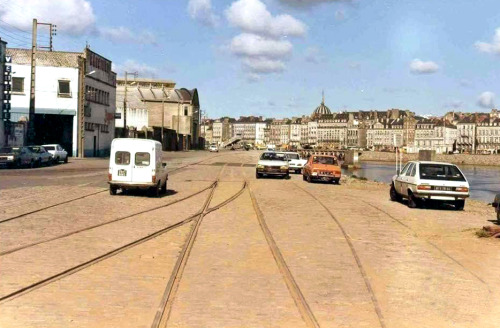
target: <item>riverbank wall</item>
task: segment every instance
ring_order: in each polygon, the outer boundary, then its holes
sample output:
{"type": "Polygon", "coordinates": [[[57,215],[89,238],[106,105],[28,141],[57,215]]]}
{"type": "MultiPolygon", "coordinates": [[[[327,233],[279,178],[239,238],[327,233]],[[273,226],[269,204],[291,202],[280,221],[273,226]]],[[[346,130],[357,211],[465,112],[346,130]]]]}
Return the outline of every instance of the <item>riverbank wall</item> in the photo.
{"type": "MultiPolygon", "coordinates": [[[[451,163],[461,165],[471,165],[494,166],[500,166],[500,155],[482,155],[460,154],[436,154],[435,160],[438,161],[451,163]]],[[[387,152],[365,151],[358,157],[361,162],[367,161],[386,162],[396,162],[396,157],[395,153],[387,152]]],[[[418,153],[413,154],[403,154],[403,162],[414,160],[418,160],[418,153]]]]}

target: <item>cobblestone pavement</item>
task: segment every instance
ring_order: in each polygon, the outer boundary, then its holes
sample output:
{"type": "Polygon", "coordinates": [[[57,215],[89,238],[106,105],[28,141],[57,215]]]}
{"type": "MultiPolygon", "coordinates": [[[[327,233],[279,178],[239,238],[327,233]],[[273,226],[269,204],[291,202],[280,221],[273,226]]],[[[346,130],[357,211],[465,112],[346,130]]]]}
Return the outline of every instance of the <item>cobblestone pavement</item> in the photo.
{"type": "Polygon", "coordinates": [[[229,151],[215,154],[204,152],[166,153],[170,175],[167,196],[151,199],[141,192],[112,196],[106,190],[107,160],[73,160],[67,164],[31,170],[0,170],[0,327],[350,327],[497,327],[500,319],[500,290],[497,286],[500,269],[499,239],[477,239],[474,231],[494,219],[492,208],[478,201],[467,201],[465,211],[458,212],[446,209],[409,209],[402,203],[389,202],[387,185],[345,178],[342,185],[303,182],[301,176],[292,174],[290,179],[255,179],[255,167],[259,152],[229,151]]]}

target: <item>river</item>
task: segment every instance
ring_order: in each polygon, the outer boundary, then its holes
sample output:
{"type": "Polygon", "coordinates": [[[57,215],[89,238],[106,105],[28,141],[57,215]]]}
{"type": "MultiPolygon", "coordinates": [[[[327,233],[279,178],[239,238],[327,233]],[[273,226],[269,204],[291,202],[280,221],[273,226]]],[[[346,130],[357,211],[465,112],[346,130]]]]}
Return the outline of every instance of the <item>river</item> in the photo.
{"type": "MultiPolygon", "coordinates": [[[[484,166],[458,165],[466,177],[470,185],[472,199],[480,200],[486,202],[491,203],[497,193],[500,193],[500,166],[484,166]]],[[[361,162],[361,168],[356,170],[351,171],[343,170],[343,174],[354,175],[381,182],[390,183],[395,172],[395,163],[375,162],[361,162]]]]}

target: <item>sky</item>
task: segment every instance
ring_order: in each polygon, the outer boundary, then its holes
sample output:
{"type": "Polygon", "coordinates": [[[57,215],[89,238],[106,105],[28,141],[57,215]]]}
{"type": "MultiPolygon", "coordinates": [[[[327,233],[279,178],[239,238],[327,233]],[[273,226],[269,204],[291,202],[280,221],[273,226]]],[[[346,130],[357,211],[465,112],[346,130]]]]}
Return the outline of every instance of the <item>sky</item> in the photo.
{"type": "MultiPolygon", "coordinates": [[[[253,115],[277,118],[308,115],[320,104],[323,89],[327,105],[332,111],[357,110],[385,110],[391,108],[408,109],[422,115],[440,115],[448,111],[489,111],[500,103],[500,2],[496,0],[467,1],[445,0],[401,1],[397,0],[17,0],[0,0],[0,37],[9,42],[8,46],[30,48],[31,19],[57,24],[57,34],[54,38],[54,49],[62,51],[81,51],[88,42],[92,50],[113,61],[113,67],[120,77],[124,71],[138,71],[139,77],[175,80],[177,87],[198,88],[201,108],[210,117],[253,115]]],[[[39,43],[47,43],[48,33],[42,29],[39,33],[39,43]]]]}

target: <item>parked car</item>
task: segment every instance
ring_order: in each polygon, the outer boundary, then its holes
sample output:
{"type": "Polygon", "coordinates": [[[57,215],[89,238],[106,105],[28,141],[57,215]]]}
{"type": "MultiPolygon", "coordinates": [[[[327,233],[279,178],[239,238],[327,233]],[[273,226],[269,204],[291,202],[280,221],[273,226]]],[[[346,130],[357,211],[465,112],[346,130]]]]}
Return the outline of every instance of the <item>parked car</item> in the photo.
{"type": "Polygon", "coordinates": [[[267,151],[261,155],[256,168],[256,178],[258,179],[264,176],[280,176],[284,178],[289,178],[289,168],[288,159],[285,153],[281,152],[271,152],[267,151]]]}
{"type": "Polygon", "coordinates": [[[52,153],[54,163],[58,163],[58,162],[62,161],[65,163],[69,162],[68,161],[68,153],[58,144],[45,144],[47,145],[42,145],[51,155],[52,153]]]}
{"type": "Polygon", "coordinates": [[[301,172],[303,168],[306,164],[307,163],[307,159],[302,159],[299,154],[300,153],[294,152],[286,152],[286,154],[289,160],[289,170],[293,171],[298,174],[301,173],[301,172]]]}
{"type": "Polygon", "coordinates": [[[29,150],[31,150],[35,159],[35,164],[36,166],[49,165],[53,164],[53,156],[42,146],[28,146],[29,150]]]}
{"type": "Polygon", "coordinates": [[[219,152],[219,150],[217,146],[215,145],[210,145],[209,147],[209,151],[212,152],[219,152]]]}
{"type": "Polygon", "coordinates": [[[337,160],[335,156],[319,155],[312,155],[308,160],[303,170],[303,180],[310,182],[317,180],[325,181],[340,184],[341,174],[341,169],[337,160]]]}
{"type": "Polygon", "coordinates": [[[157,141],[145,139],[123,138],[117,138],[112,141],[108,176],[109,190],[111,195],[116,195],[118,189],[125,191],[131,189],[136,189],[149,190],[150,194],[155,197],[159,197],[161,193],[166,193],[168,176],[166,165],[162,160],[163,153],[161,143],[157,141]]]}
{"type": "Polygon", "coordinates": [[[33,153],[26,147],[4,147],[0,149],[0,165],[10,167],[20,167],[25,166],[34,167],[35,163],[35,158],[33,153]]]}
{"type": "Polygon", "coordinates": [[[469,184],[466,178],[459,168],[455,165],[448,163],[425,161],[411,161],[404,166],[400,173],[393,177],[390,192],[391,201],[399,201],[404,198],[408,200],[408,207],[412,208],[416,208],[429,201],[437,201],[441,203],[449,203],[454,205],[456,210],[463,210],[465,203],[465,199],[469,197],[469,184]]]}
{"type": "Polygon", "coordinates": [[[493,207],[495,208],[497,220],[499,224],[500,222],[500,194],[497,194],[495,197],[494,202],[492,204],[493,207]]]}

